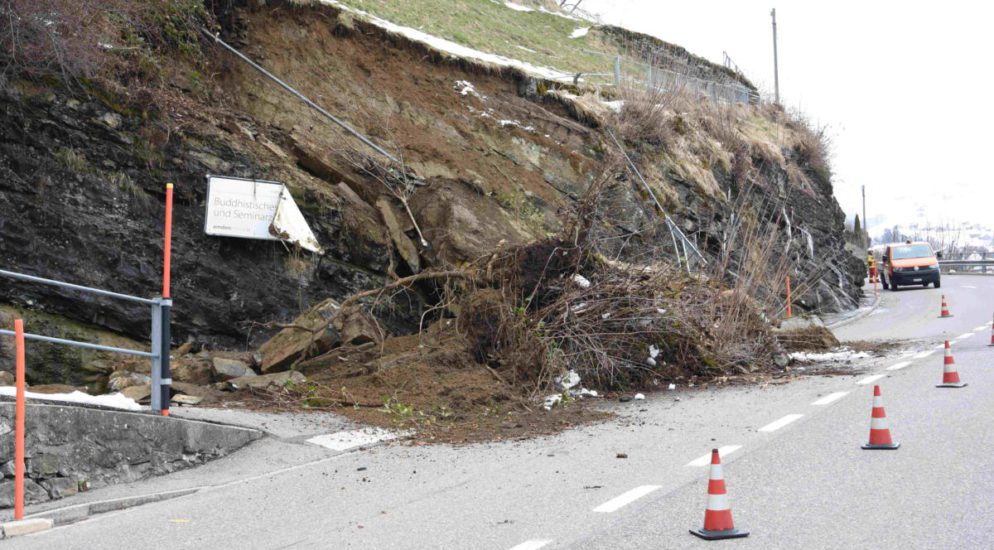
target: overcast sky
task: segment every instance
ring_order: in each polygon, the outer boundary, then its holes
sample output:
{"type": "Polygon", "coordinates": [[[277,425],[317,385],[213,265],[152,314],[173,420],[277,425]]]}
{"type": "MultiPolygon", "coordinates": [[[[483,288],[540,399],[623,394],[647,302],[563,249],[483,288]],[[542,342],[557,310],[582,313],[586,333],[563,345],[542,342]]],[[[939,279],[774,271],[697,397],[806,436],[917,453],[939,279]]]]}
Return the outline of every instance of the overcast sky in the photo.
{"type": "Polygon", "coordinates": [[[832,137],[835,195],[850,218],[860,207],[860,185],[867,185],[867,214],[878,231],[887,225],[921,222],[978,222],[994,228],[994,183],[988,163],[994,130],[994,91],[991,72],[994,61],[994,3],[957,1],[941,3],[837,0],[816,2],[807,1],[699,0],[688,2],[650,0],[584,0],[582,7],[601,15],[605,22],[652,34],[720,64],[724,50],[761,90],[773,92],[773,71],[770,8],[777,8],[781,97],[785,106],[801,109],[813,122],[828,126],[832,137]]]}

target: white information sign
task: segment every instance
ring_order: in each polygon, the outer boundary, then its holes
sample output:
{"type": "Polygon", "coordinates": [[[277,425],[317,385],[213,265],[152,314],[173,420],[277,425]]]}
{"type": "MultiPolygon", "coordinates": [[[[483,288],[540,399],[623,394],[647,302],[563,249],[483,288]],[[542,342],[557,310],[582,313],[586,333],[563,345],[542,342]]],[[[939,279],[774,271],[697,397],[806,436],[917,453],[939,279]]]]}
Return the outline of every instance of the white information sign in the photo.
{"type": "Polygon", "coordinates": [[[280,183],[209,176],[205,232],[209,235],[257,239],[278,240],[271,234],[269,229],[278,207],[283,187],[280,183]]]}
{"type": "Polygon", "coordinates": [[[216,176],[208,176],[207,209],[205,221],[205,233],[209,235],[240,238],[289,241],[313,252],[322,253],[321,247],[285,186],[275,182],[216,176]]]}

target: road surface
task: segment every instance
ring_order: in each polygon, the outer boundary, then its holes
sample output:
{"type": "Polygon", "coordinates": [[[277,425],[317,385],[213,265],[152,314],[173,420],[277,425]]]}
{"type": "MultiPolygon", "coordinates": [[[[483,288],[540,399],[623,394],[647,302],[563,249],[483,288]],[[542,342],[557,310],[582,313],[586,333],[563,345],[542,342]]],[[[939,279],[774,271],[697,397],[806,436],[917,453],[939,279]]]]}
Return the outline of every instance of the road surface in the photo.
{"type": "Polygon", "coordinates": [[[947,276],[942,289],[885,291],[877,311],[836,330],[841,339],[901,339],[907,346],[899,355],[862,362],[852,375],[802,378],[789,384],[704,391],[684,390],[652,394],[647,400],[611,405],[618,419],[535,440],[458,447],[387,445],[338,452],[306,442],[311,434],[343,429],[332,420],[297,432],[277,434],[233,455],[196,469],[143,482],[94,492],[61,503],[198,486],[194,494],[116,512],[3,543],[11,549],[182,548],[542,549],[565,548],[702,548],[709,543],[747,548],[994,548],[994,475],[994,349],[989,347],[994,298],[994,277],[947,276]],[[726,480],[737,526],[752,531],[750,538],[716,543],[701,542],[687,531],[702,526],[707,484],[707,457],[711,447],[723,448],[726,480]],[[862,451],[868,435],[872,384],[881,384],[894,438],[903,444],[898,451],[862,451]],[[960,375],[970,385],[962,389],[936,389],[942,373],[942,352],[935,347],[951,338],[960,375]],[[938,319],[941,293],[947,294],[954,318],[938,319]]]}

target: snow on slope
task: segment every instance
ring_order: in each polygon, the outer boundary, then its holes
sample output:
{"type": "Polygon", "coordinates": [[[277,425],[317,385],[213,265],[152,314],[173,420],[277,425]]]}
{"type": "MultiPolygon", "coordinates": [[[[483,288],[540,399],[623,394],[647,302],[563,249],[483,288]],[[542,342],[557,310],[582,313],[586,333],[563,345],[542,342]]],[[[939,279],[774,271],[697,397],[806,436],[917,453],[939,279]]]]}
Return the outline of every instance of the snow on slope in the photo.
{"type": "Polygon", "coordinates": [[[424,44],[434,49],[462,58],[474,60],[502,67],[516,68],[530,75],[550,80],[571,82],[573,75],[551,68],[533,65],[529,63],[495,54],[488,53],[464,46],[446,39],[440,38],[409,27],[401,26],[375,16],[366,12],[349,7],[335,0],[319,0],[324,4],[329,5],[356,15],[372,24],[385,30],[424,44]]]}

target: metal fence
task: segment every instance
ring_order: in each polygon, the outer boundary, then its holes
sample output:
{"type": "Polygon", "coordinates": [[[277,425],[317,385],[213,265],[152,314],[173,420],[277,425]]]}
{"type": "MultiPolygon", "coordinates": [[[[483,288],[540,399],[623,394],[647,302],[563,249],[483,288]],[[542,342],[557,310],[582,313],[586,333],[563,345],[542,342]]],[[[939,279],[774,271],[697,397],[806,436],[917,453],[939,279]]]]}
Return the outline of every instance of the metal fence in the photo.
{"type": "Polygon", "coordinates": [[[616,86],[627,85],[635,87],[643,87],[652,92],[681,92],[693,94],[708,98],[716,102],[739,103],[760,103],[760,97],[758,93],[743,85],[717,81],[692,76],[656,66],[616,56],[614,68],[614,82],[616,86]]]}
{"type": "MultiPolygon", "coordinates": [[[[172,382],[170,377],[169,358],[170,325],[169,316],[172,300],[168,298],[144,298],[20,273],[0,269],[0,276],[26,282],[53,286],[69,290],[92,294],[109,298],[140,303],[150,307],[151,315],[151,327],[150,332],[151,352],[58,338],[35,334],[25,333],[25,339],[88,349],[149,358],[151,362],[151,410],[158,412],[168,409],[169,397],[169,387],[172,382]]],[[[0,335],[15,336],[15,331],[0,329],[0,335]]]]}
{"type": "Polygon", "coordinates": [[[994,260],[939,260],[941,273],[953,273],[990,274],[994,274],[994,260]]]}

